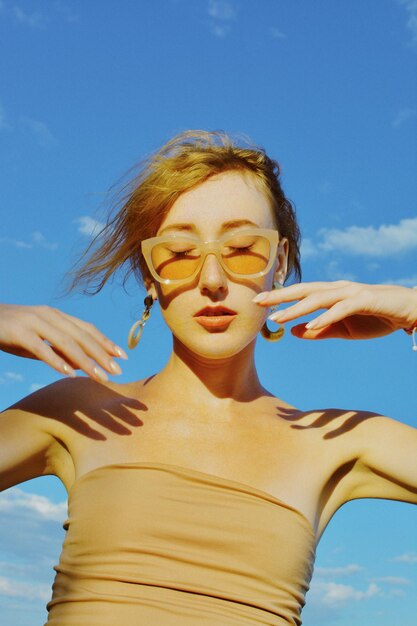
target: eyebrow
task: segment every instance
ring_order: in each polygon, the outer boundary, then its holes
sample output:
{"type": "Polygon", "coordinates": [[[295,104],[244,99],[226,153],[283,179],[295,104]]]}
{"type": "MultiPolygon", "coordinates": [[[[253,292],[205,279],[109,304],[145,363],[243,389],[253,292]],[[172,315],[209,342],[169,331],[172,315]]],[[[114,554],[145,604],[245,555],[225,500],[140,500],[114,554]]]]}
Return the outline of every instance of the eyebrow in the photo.
{"type": "MultiPolygon", "coordinates": [[[[240,220],[233,220],[225,222],[222,224],[220,232],[224,232],[241,226],[247,226],[249,225],[253,227],[259,228],[259,225],[250,220],[242,219],[240,220]]],[[[167,226],[160,231],[158,236],[168,230],[178,230],[188,232],[196,232],[196,228],[194,224],[186,223],[175,223],[167,226]]]]}

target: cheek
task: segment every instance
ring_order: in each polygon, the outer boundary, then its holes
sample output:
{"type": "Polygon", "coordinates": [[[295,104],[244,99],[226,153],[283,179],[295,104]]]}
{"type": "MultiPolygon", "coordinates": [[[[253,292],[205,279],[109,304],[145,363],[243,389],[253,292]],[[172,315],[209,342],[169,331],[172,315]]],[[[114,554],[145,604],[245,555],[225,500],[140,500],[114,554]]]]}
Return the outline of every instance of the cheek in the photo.
{"type": "Polygon", "coordinates": [[[269,313],[269,309],[262,308],[250,301],[245,306],[240,308],[239,314],[235,322],[235,329],[245,331],[251,334],[257,334],[264,323],[266,318],[269,313]]]}

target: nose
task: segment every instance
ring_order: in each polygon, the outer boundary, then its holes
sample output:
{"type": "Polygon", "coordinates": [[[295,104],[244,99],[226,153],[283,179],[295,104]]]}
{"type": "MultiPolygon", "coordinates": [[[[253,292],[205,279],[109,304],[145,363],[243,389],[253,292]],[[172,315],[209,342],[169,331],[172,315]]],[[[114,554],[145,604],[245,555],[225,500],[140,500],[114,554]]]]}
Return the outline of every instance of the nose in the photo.
{"type": "Polygon", "coordinates": [[[219,290],[224,291],[227,286],[227,277],[215,254],[209,252],[204,260],[204,262],[200,271],[199,286],[202,291],[206,290],[211,292],[219,290]]]}

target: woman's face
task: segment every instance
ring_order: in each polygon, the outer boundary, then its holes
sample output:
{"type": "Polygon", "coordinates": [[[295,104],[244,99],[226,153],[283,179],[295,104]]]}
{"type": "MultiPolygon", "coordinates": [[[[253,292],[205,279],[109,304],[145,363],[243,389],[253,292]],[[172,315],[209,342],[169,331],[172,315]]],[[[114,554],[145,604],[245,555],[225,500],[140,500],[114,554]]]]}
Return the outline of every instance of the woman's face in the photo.
{"type": "MultiPolygon", "coordinates": [[[[272,289],[274,280],[283,283],[287,271],[288,240],[282,239],[278,248],[276,258],[269,273],[259,278],[231,277],[222,267],[214,254],[208,254],[198,275],[193,279],[180,284],[166,285],[156,282],[149,282],[148,292],[159,300],[163,317],[176,338],[187,349],[198,355],[210,358],[223,358],[231,356],[239,352],[255,339],[269,311],[254,304],[251,300],[259,292],[272,289]],[[237,314],[220,327],[207,327],[198,322],[195,313],[205,307],[225,306],[237,314]]],[[[233,221],[252,222],[255,226],[248,224],[233,226],[233,230],[256,228],[277,229],[268,197],[255,177],[249,172],[245,174],[233,170],[216,175],[189,191],[183,193],[172,206],[156,234],[185,234],[175,224],[187,224],[191,230],[187,235],[193,234],[203,241],[216,240],[224,233],[224,223],[233,221]]]]}

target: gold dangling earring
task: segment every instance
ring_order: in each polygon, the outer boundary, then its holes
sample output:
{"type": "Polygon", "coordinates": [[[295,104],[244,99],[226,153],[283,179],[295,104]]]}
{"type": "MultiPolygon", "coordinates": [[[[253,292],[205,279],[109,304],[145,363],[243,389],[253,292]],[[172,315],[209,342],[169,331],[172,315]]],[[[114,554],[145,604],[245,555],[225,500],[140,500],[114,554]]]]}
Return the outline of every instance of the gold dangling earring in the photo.
{"type": "MultiPolygon", "coordinates": [[[[267,327],[267,322],[266,320],[260,331],[262,336],[267,340],[272,342],[280,340],[283,337],[285,330],[283,325],[280,325],[276,331],[272,331],[267,327]]],[[[274,289],[279,289],[283,287],[282,283],[274,282],[274,289]]],[[[271,313],[276,311],[279,308],[276,305],[271,308],[271,313]]]]}
{"type": "Polygon", "coordinates": [[[127,344],[130,349],[134,349],[139,342],[141,338],[143,332],[143,328],[147,321],[150,316],[150,312],[154,301],[151,295],[148,295],[144,300],[145,309],[143,311],[141,320],[134,323],[129,331],[127,344]],[[139,326],[139,329],[135,337],[134,333],[139,326]]]}

